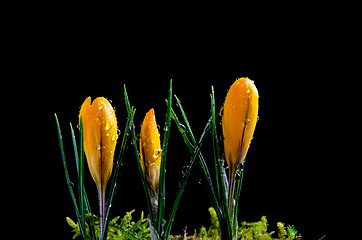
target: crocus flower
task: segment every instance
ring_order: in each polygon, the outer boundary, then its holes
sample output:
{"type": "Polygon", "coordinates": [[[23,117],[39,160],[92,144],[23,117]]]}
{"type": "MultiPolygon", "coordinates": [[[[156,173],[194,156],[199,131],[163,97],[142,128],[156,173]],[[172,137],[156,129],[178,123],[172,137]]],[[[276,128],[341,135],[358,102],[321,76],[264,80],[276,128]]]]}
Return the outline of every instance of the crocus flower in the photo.
{"type": "Polygon", "coordinates": [[[147,180],[152,188],[154,197],[157,198],[157,194],[159,189],[159,183],[160,167],[162,151],[160,143],[160,136],[155,118],[154,109],[152,109],[148,112],[147,112],[142,124],[140,138],[140,157],[143,170],[147,180]]]}
{"type": "Polygon", "coordinates": [[[116,143],[118,137],[117,122],[114,110],[109,101],[102,97],[96,98],[91,105],[91,99],[89,96],[84,102],[81,108],[79,116],[79,122],[83,121],[84,150],[91,175],[97,186],[99,197],[100,227],[99,234],[101,240],[103,232],[104,215],[105,209],[105,192],[107,183],[112,171],[114,154],[116,143]]]}
{"type": "Polygon", "coordinates": [[[258,116],[258,101],[259,95],[253,81],[247,78],[239,78],[233,83],[228,92],[225,101],[223,111],[222,124],[224,140],[224,147],[225,157],[232,174],[244,160],[248,150],[255,128],[258,116]]]}
{"type": "Polygon", "coordinates": [[[99,191],[104,192],[109,178],[112,172],[114,153],[118,136],[117,131],[117,122],[114,110],[112,106],[108,100],[102,97],[96,98],[91,105],[91,99],[89,96],[84,102],[81,108],[79,118],[83,118],[84,149],[88,164],[89,169],[99,191]]]}

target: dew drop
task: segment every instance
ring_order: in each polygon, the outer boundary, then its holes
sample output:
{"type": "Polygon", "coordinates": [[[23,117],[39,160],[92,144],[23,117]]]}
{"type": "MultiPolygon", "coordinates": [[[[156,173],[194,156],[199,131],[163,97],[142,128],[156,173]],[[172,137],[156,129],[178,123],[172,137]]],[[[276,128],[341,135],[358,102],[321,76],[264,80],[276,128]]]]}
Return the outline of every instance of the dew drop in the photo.
{"type": "Polygon", "coordinates": [[[154,149],[153,156],[154,158],[158,158],[159,154],[163,151],[160,149],[154,149]]]}
{"type": "Polygon", "coordinates": [[[107,121],[105,126],[105,130],[109,130],[111,128],[112,124],[111,122],[107,121]]]}
{"type": "Polygon", "coordinates": [[[115,142],[117,138],[117,134],[113,134],[112,139],[111,137],[112,142],[115,142]]]}

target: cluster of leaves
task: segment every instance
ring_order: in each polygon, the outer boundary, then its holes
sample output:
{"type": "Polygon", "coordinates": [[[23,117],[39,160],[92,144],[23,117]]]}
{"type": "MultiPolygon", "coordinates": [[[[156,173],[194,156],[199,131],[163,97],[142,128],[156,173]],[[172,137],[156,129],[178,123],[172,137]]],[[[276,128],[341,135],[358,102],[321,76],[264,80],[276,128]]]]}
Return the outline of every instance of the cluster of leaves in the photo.
{"type": "MultiPolygon", "coordinates": [[[[120,216],[115,217],[109,222],[108,229],[108,233],[107,240],[116,240],[139,239],[151,239],[150,230],[148,226],[148,220],[144,218],[142,211],[140,219],[136,222],[132,221],[132,214],[135,210],[126,213],[124,217],[120,219],[120,216]]],[[[72,239],[74,239],[81,235],[79,224],[74,222],[73,220],[68,217],[66,219],[69,225],[72,227],[75,234],[72,239]]],[[[86,215],[87,220],[94,223],[96,234],[98,237],[99,231],[99,217],[90,213],[86,215]]],[[[87,225],[86,234],[88,239],[92,239],[87,225]]]]}

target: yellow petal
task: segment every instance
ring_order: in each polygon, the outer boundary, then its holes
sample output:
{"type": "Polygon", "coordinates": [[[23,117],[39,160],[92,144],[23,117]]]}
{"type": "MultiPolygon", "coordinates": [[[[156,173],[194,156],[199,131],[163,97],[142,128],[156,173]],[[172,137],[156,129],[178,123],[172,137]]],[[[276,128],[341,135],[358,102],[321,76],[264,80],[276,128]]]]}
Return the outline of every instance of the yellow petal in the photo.
{"type": "Polygon", "coordinates": [[[258,101],[259,95],[253,81],[247,78],[240,78],[233,83],[229,90],[224,104],[222,122],[224,141],[224,148],[226,161],[231,169],[236,169],[243,161],[245,157],[251,141],[257,121],[258,111],[258,101]]]}
{"type": "Polygon", "coordinates": [[[80,109],[79,117],[79,121],[78,128],[80,128],[81,115],[84,113],[85,109],[87,109],[91,104],[91,97],[87,97],[83,104],[82,105],[80,109]]]}
{"type": "Polygon", "coordinates": [[[114,154],[116,143],[118,137],[117,130],[117,122],[114,110],[109,101],[102,97],[97,97],[90,106],[90,98],[87,98],[81,108],[80,115],[83,119],[84,149],[90,172],[99,190],[104,191],[107,183],[112,171],[114,154]]]}
{"type": "Polygon", "coordinates": [[[143,121],[141,129],[140,142],[140,154],[141,162],[144,173],[152,188],[157,194],[159,185],[159,179],[160,167],[162,151],[160,143],[160,136],[157,125],[154,112],[152,108],[146,115],[143,121]]]}

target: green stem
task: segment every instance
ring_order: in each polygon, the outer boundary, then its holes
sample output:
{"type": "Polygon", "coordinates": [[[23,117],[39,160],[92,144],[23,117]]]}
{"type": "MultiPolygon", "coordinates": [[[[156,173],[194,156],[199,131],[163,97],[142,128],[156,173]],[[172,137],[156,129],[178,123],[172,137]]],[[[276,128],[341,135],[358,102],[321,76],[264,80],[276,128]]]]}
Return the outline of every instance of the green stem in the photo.
{"type": "MultiPolygon", "coordinates": [[[[242,183],[243,179],[244,169],[244,163],[242,163],[242,164],[238,169],[238,171],[240,175],[236,180],[235,178],[235,193],[234,197],[235,201],[234,212],[234,232],[237,233],[238,225],[237,221],[238,209],[239,201],[241,190],[242,183]]],[[[245,163],[245,158],[244,161],[245,163]]]]}
{"type": "Polygon", "coordinates": [[[232,229],[234,238],[236,239],[237,229],[237,225],[236,218],[235,213],[236,215],[236,206],[235,191],[237,187],[237,183],[235,173],[236,173],[235,168],[230,168],[229,173],[229,183],[228,202],[228,207],[231,224],[232,229]]]}
{"type": "Polygon", "coordinates": [[[233,239],[237,239],[237,234],[238,224],[237,222],[238,204],[240,196],[244,168],[243,164],[233,169],[231,167],[229,170],[229,177],[228,181],[229,183],[228,202],[229,216],[230,214],[231,223],[233,234],[233,239]]]}

